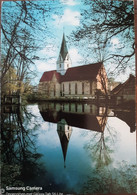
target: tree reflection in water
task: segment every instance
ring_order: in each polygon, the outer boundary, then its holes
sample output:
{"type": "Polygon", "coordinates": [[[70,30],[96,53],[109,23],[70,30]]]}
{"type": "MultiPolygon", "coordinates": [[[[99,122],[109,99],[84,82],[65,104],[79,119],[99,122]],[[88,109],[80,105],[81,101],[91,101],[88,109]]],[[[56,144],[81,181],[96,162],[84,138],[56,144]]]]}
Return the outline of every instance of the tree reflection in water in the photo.
{"type": "Polygon", "coordinates": [[[113,151],[111,146],[115,143],[116,139],[116,133],[115,129],[110,126],[107,122],[107,112],[108,114],[107,108],[106,108],[104,113],[100,119],[100,124],[102,127],[102,132],[98,132],[90,139],[89,143],[85,145],[85,149],[88,150],[92,158],[92,160],[95,164],[94,168],[91,172],[91,176],[85,184],[82,190],[83,191],[87,194],[96,193],[108,193],[108,194],[113,192],[114,194],[121,193],[135,193],[136,191],[136,165],[128,165],[128,163],[124,161],[120,164],[119,163],[118,168],[114,168],[111,164],[113,161],[111,154],[113,151]]]}
{"type": "MultiPolygon", "coordinates": [[[[82,141],[84,134],[86,137],[86,142],[84,141],[81,146],[83,153],[83,145],[86,143],[84,152],[90,154],[91,158],[88,155],[88,164],[86,170],[86,175],[82,183],[76,190],[78,193],[81,189],[81,194],[106,193],[134,193],[136,186],[136,166],[131,166],[123,162],[115,168],[112,157],[113,150],[112,149],[113,144],[116,143],[117,134],[116,130],[109,126],[108,114],[109,112],[107,108],[101,108],[102,112],[96,106],[83,104],[84,105],[66,104],[62,105],[48,103],[50,104],[39,105],[39,110],[42,117],[47,123],[48,126],[52,123],[57,123],[57,128],[55,124],[62,146],[65,161],[67,150],[67,145],[71,138],[75,138],[77,144],[78,143],[80,134],[75,133],[78,137],[71,137],[72,127],[82,129],[77,132],[82,132],[82,141]],[[63,143],[65,143],[65,147],[63,149],[63,143]],[[90,175],[90,178],[86,178],[90,175]]],[[[44,151],[40,150],[43,154],[43,158],[37,151],[36,145],[39,145],[37,141],[37,132],[41,134],[39,125],[41,121],[37,115],[32,115],[35,110],[35,106],[27,106],[27,110],[23,106],[20,110],[11,108],[12,109],[2,108],[2,130],[1,134],[2,140],[2,187],[9,186],[42,186],[44,191],[53,191],[53,186],[55,191],[62,191],[64,187],[62,181],[58,185],[58,178],[53,176],[55,175],[48,167],[51,159],[50,153],[48,155],[49,148],[44,146],[44,151]],[[45,166],[39,162],[45,162],[48,158],[44,158],[44,154],[49,157],[49,162],[47,164],[47,173],[45,166]],[[32,111],[28,109],[32,107],[32,111]]],[[[73,158],[70,162],[70,166],[66,166],[65,169],[61,169],[63,174],[64,170],[68,179],[67,171],[70,168],[70,175],[73,168],[73,158]]],[[[53,138],[49,135],[54,135],[49,133],[47,133],[49,128],[53,133],[51,127],[46,129],[45,136],[49,136],[49,140],[53,138]]],[[[64,183],[70,191],[69,183],[64,183]]],[[[74,147],[70,147],[70,151],[72,151],[74,147]]],[[[84,167],[82,163],[80,167],[84,167]]],[[[57,166],[54,170],[58,170],[57,166]]],[[[133,124],[128,121],[129,124],[133,124]]],[[[55,134],[57,136],[56,131],[55,134]]],[[[45,132],[45,125],[44,130],[45,132]]]]}
{"type": "Polygon", "coordinates": [[[34,117],[31,113],[26,110],[26,106],[21,108],[13,106],[8,106],[4,107],[3,105],[2,110],[2,114],[1,119],[2,123],[1,128],[1,150],[2,156],[1,160],[2,174],[1,176],[2,180],[2,188],[5,188],[7,186],[19,186],[30,185],[36,180],[37,180],[37,184],[38,186],[39,182],[40,175],[43,175],[43,169],[44,169],[43,165],[38,162],[41,156],[41,154],[37,153],[37,150],[35,146],[37,135],[35,130],[38,128],[38,123],[34,119],[34,123],[32,125],[32,118],[34,117]],[[29,127],[29,129],[25,129],[27,128],[25,126],[29,127]],[[33,177],[33,182],[32,180],[33,177]]]}
{"type": "Polygon", "coordinates": [[[113,191],[113,194],[123,193],[121,194],[130,193],[136,193],[136,166],[134,165],[127,165],[126,162],[122,162],[119,168],[115,168],[101,167],[94,169],[92,173],[91,172],[91,176],[85,184],[82,190],[83,192],[84,190],[85,194],[100,193],[102,194],[102,192],[104,193],[111,194],[113,191]]]}

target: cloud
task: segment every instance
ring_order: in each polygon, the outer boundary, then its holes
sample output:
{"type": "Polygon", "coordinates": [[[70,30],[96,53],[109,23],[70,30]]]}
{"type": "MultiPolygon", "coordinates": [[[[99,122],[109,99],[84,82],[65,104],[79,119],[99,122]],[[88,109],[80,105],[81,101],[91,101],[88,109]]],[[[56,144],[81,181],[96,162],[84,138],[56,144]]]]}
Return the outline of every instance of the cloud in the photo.
{"type": "Polygon", "coordinates": [[[39,73],[40,71],[42,73],[46,71],[55,70],[56,68],[56,60],[55,59],[51,59],[45,62],[41,60],[35,61],[35,64],[39,73]]]}
{"type": "Polygon", "coordinates": [[[48,45],[37,53],[39,54],[37,55],[42,56],[47,56],[51,57],[55,56],[57,52],[56,49],[55,45],[51,44],[48,45]]]}
{"type": "MultiPolygon", "coordinates": [[[[38,72],[42,73],[46,71],[55,70],[56,70],[56,60],[57,60],[56,56],[46,61],[42,60],[37,60],[36,59],[35,64],[37,68],[38,72]]],[[[83,60],[82,56],[79,54],[76,48],[73,48],[69,49],[69,51],[70,57],[72,61],[72,63],[75,67],[76,66],[81,64],[83,60]]],[[[46,52],[44,48],[41,52],[45,54],[46,52]]],[[[52,54],[54,54],[53,52],[52,54]]]]}
{"type": "Polygon", "coordinates": [[[70,9],[66,9],[65,11],[64,9],[64,15],[61,17],[57,15],[53,15],[53,19],[54,19],[56,24],[58,25],[59,24],[65,24],[75,26],[79,26],[80,22],[80,13],[77,11],[71,11],[70,9]]]}
{"type": "Polygon", "coordinates": [[[37,55],[40,57],[40,60],[35,60],[35,64],[37,68],[37,71],[41,73],[46,72],[44,71],[55,70],[56,68],[57,52],[57,47],[56,49],[55,45],[51,44],[47,45],[46,47],[39,51],[37,55]]]}
{"type": "Polygon", "coordinates": [[[82,57],[78,52],[76,48],[71,48],[69,51],[70,56],[72,61],[72,63],[74,66],[81,65],[79,64],[83,62],[83,58],[82,57]]]}
{"type": "Polygon", "coordinates": [[[73,6],[79,3],[75,2],[77,1],[71,0],[60,0],[60,2],[66,5],[73,6]]]}
{"type": "Polygon", "coordinates": [[[119,44],[119,39],[117,38],[113,38],[110,42],[113,46],[114,44],[114,46],[119,44]]]}

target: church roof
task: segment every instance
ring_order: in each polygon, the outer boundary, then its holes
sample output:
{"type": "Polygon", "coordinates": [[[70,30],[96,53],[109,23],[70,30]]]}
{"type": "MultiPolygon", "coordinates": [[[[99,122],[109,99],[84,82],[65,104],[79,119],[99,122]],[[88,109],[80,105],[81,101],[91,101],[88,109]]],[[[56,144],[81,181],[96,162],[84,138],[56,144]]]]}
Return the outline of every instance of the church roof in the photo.
{"type": "MultiPolygon", "coordinates": [[[[120,84],[112,90],[112,94],[116,95],[122,90],[128,86],[130,82],[133,82],[135,84],[135,76],[131,74],[130,74],[129,78],[122,84],[120,84]]],[[[133,90],[134,88],[134,86],[136,85],[133,85],[133,90]]]]}
{"type": "Polygon", "coordinates": [[[60,55],[62,56],[63,60],[65,60],[67,53],[68,55],[68,51],[67,47],[64,33],[63,32],[63,37],[60,51],[60,55]]]}
{"type": "Polygon", "coordinates": [[[61,79],[60,75],[61,77],[60,73],[59,73],[55,70],[51,71],[44,72],[40,80],[40,82],[51,81],[53,77],[54,73],[55,74],[57,81],[60,82],[60,77],[61,79]]]}
{"type": "MultiPolygon", "coordinates": [[[[97,119],[96,115],[85,114],[79,113],[70,113],[59,111],[61,112],[57,112],[56,117],[53,116],[54,114],[55,113],[49,110],[46,111],[40,111],[40,113],[44,121],[52,122],[53,123],[57,123],[63,119],[65,119],[67,123],[69,126],[76,127],[84,129],[92,130],[93,131],[102,132],[102,126],[97,119]]],[[[107,121],[107,118],[106,119],[107,121]]]]}
{"type": "Polygon", "coordinates": [[[101,63],[94,63],[96,64],[91,64],[80,66],[69,68],[67,70],[65,74],[66,75],[62,75],[55,70],[46,72],[45,71],[40,80],[40,82],[48,81],[51,81],[54,73],[59,83],[62,82],[68,81],[85,80],[93,80],[95,79],[97,75],[99,70],[103,64],[101,63]]]}
{"type": "Polygon", "coordinates": [[[102,63],[98,63],[94,64],[90,64],[76,67],[69,68],[66,72],[64,76],[63,75],[61,80],[62,82],[67,81],[85,80],[94,80],[96,77],[100,68],[101,68],[102,63]]]}

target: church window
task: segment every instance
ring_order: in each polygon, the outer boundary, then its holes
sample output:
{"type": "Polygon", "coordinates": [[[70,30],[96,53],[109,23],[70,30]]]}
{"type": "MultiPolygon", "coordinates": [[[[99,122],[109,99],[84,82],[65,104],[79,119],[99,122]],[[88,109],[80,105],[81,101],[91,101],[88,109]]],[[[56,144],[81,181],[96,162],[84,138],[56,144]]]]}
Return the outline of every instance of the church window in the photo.
{"type": "Polygon", "coordinates": [[[63,85],[63,93],[64,91],[64,83],[63,85]]]}
{"type": "Polygon", "coordinates": [[[77,94],[77,83],[75,83],[75,94],[77,94]]]}
{"type": "Polygon", "coordinates": [[[50,89],[49,91],[49,86],[48,84],[47,91],[47,95],[49,95],[50,89]]]}
{"type": "Polygon", "coordinates": [[[82,83],[82,93],[84,96],[84,83],[82,83]]]}
{"type": "Polygon", "coordinates": [[[54,97],[56,94],[56,85],[54,85],[54,97]]]}
{"type": "Polygon", "coordinates": [[[69,83],[69,94],[71,94],[71,83],[69,83]]]}
{"type": "Polygon", "coordinates": [[[90,83],[90,94],[92,94],[92,83],[90,83]]]}

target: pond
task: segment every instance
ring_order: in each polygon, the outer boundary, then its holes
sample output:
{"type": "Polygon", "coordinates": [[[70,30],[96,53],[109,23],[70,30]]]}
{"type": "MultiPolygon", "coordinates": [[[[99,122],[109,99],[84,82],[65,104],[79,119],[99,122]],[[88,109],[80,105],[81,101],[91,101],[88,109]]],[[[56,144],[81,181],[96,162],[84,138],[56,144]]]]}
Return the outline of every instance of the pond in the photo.
{"type": "Polygon", "coordinates": [[[135,116],[134,110],[117,110],[86,103],[60,103],[44,102],[37,104],[29,105],[22,107],[8,106],[2,108],[2,131],[1,135],[2,139],[2,187],[8,192],[52,192],[70,194],[117,193],[136,193],[136,147],[135,116]]]}

